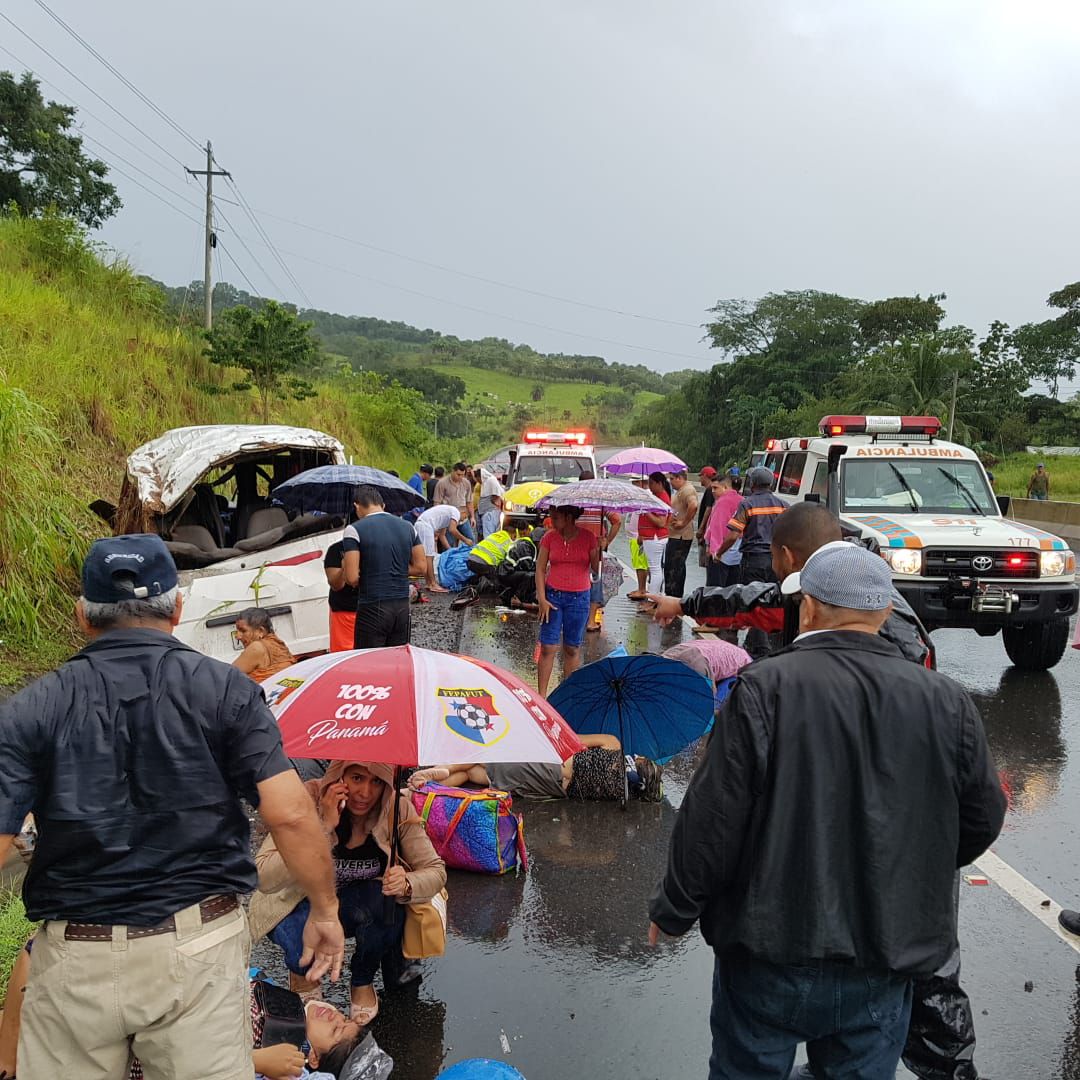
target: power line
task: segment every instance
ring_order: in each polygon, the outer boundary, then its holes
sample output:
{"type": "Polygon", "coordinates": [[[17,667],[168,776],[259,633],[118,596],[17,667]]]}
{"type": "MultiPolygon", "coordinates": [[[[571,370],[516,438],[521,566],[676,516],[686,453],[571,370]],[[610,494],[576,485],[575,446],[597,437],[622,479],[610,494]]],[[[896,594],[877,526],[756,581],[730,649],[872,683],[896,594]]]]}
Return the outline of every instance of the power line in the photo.
{"type": "Polygon", "coordinates": [[[498,287],[591,310],[599,311],[639,320],[700,330],[700,325],[595,304],[490,278],[392,250],[264,210],[259,210],[265,216],[319,234],[419,265],[498,287]]]}
{"type": "MultiPolygon", "coordinates": [[[[216,250],[224,252],[248,285],[253,295],[260,299],[264,299],[262,295],[251,281],[240,265],[220,240],[220,237],[217,242],[216,250]]],[[[218,272],[220,281],[223,277],[219,258],[218,272]]]]}
{"type": "Polygon", "coordinates": [[[309,309],[315,306],[293,273],[282,257],[256,216],[250,205],[232,177],[228,177],[228,181],[249,219],[277,262],[301,297],[305,300],[309,309]]]}
{"type": "Polygon", "coordinates": [[[203,225],[199,220],[173,204],[153,190],[111,162],[106,161],[112,170],[122,176],[135,185],[177,213],[198,225],[203,225]]]}
{"type": "Polygon", "coordinates": [[[130,90],[157,115],[169,125],[175,132],[201,150],[202,148],[196,139],[160,108],[76,31],[58,15],[42,0],[35,0],[38,6],[44,11],[130,90]]]}
{"type": "Polygon", "coordinates": [[[99,147],[103,151],[125,164],[187,205],[198,211],[202,208],[179,192],[169,187],[150,174],[116,152],[94,137],[83,133],[81,137],[99,147]]]}
{"type": "Polygon", "coordinates": [[[77,75],[73,71],[2,12],[0,16],[18,32],[98,99],[151,143],[164,153],[183,169],[183,162],[147,133],[77,75]]]}
{"type": "MultiPolygon", "coordinates": [[[[284,297],[284,292],[274,279],[251,251],[241,234],[233,226],[224,213],[219,210],[219,214],[226,226],[232,233],[256,266],[267,280],[278,295],[284,297]]],[[[230,253],[230,259],[236,264],[230,253]]],[[[256,291],[255,295],[262,296],[256,291]]],[[[220,244],[220,237],[217,242],[220,244]]]]}
{"type": "MultiPolygon", "coordinates": [[[[172,173],[172,167],[164,163],[158,158],[148,152],[135,142],[119,131],[83,105],[71,100],[71,95],[61,87],[42,76],[17,56],[4,46],[0,44],[0,50],[9,56],[20,67],[34,76],[41,83],[52,88],[65,97],[69,99],[71,105],[77,109],[80,113],[90,117],[114,135],[129,145],[166,172],[172,173]]],[[[80,134],[86,137],[84,132],[80,129],[80,134]]]]}
{"type": "Polygon", "coordinates": [[[358,273],[350,269],[332,265],[286,249],[282,249],[283,254],[337,273],[460,309],[580,339],[638,351],[642,351],[673,358],[683,358],[700,364],[702,357],[580,333],[502,313],[462,303],[358,273]]]}

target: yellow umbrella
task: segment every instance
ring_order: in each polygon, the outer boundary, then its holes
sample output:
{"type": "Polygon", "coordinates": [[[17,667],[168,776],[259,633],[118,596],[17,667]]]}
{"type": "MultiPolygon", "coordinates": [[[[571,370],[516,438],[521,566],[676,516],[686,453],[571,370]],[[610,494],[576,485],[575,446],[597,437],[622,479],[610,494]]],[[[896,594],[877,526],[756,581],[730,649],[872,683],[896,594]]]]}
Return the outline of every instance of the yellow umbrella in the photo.
{"type": "Polygon", "coordinates": [[[503,497],[504,501],[504,510],[510,512],[520,509],[531,509],[539,499],[558,488],[556,484],[538,481],[536,482],[524,482],[515,485],[507,491],[503,497]]]}

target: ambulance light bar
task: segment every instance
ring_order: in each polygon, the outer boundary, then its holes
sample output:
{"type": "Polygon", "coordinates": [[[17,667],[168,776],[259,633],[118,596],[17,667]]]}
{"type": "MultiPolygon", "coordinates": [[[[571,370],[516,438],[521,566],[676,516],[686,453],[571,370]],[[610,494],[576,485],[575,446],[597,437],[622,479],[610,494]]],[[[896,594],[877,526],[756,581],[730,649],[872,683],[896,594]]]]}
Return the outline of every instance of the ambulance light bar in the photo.
{"type": "Polygon", "coordinates": [[[573,444],[583,446],[588,443],[589,436],[587,432],[582,431],[560,432],[526,431],[523,442],[532,443],[573,444]]]}
{"type": "Polygon", "coordinates": [[[935,416],[878,416],[830,415],[822,418],[819,427],[821,434],[829,437],[856,434],[879,435],[877,434],[935,436],[941,431],[941,421],[935,416]]]}

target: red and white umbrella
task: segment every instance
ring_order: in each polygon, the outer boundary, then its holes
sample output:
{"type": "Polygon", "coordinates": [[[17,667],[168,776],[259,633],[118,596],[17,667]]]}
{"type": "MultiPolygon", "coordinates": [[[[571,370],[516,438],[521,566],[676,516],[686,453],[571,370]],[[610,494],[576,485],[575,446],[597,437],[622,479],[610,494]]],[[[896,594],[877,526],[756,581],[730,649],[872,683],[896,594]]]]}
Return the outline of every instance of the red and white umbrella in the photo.
{"type": "Polygon", "coordinates": [[[286,754],[293,758],[375,761],[402,766],[460,763],[531,762],[560,763],[584,748],[573,731],[539,693],[511,673],[482,660],[408,646],[331,653],[302,661],[268,678],[262,685],[280,727],[286,754]]]}

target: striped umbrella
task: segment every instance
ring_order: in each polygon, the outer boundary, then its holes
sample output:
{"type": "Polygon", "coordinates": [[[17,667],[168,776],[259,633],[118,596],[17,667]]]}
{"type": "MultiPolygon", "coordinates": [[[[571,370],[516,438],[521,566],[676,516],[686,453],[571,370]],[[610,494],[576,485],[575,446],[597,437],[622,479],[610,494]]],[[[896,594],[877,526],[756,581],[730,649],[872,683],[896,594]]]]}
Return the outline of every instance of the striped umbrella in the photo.
{"type": "Polygon", "coordinates": [[[595,479],[564,484],[538,501],[535,508],[542,511],[564,506],[580,507],[584,509],[606,510],[621,513],[642,513],[672,514],[672,509],[649,491],[635,486],[628,482],[615,479],[595,479]]]}

